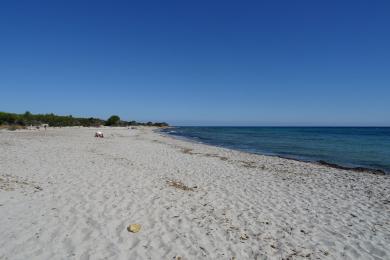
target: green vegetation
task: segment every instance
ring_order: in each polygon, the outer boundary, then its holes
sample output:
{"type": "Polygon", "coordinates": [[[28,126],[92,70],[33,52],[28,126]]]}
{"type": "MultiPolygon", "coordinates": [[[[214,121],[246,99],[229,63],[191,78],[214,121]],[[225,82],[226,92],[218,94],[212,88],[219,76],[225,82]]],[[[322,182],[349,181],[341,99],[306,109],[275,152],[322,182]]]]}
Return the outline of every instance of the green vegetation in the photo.
{"type": "Polygon", "coordinates": [[[107,120],[105,125],[108,126],[116,126],[120,124],[120,117],[116,115],[111,116],[108,120],[107,120]]]}
{"type": "Polygon", "coordinates": [[[107,121],[100,119],[91,117],[89,118],[78,118],[71,115],[67,116],[61,116],[53,114],[33,114],[27,111],[23,114],[18,114],[12,113],[0,112],[0,126],[7,127],[11,129],[17,129],[17,126],[23,127],[32,125],[33,126],[39,126],[42,124],[47,124],[52,127],[75,126],[82,126],[86,127],[106,125],[109,126],[139,126],[137,125],[164,127],[168,126],[168,124],[164,122],[160,122],[154,123],[150,122],[146,123],[142,123],[134,121],[122,121],[119,116],[114,115],[110,117],[107,121]]]}

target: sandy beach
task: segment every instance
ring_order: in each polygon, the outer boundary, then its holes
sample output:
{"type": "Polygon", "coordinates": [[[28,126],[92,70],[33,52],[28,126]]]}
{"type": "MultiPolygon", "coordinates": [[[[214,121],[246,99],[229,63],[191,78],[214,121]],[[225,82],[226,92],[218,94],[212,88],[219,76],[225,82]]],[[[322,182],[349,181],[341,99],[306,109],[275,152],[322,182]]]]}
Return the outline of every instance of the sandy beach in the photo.
{"type": "Polygon", "coordinates": [[[100,128],[106,138],[94,138],[95,129],[74,127],[43,130],[0,131],[0,259],[367,259],[390,259],[390,178],[385,176],[342,170],[314,164],[273,157],[250,154],[176,139],[154,132],[152,128],[129,129],[125,128],[100,128]],[[141,224],[141,229],[136,233],[128,232],[127,227],[131,224],[141,224]]]}

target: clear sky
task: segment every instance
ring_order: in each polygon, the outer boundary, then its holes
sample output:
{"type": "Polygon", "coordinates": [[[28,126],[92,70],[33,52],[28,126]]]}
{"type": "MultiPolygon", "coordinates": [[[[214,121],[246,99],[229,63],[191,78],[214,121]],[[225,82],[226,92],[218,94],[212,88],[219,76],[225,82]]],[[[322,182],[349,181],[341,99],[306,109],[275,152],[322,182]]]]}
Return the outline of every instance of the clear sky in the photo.
{"type": "Polygon", "coordinates": [[[0,5],[0,111],[44,113],[52,112],[63,115],[107,117],[116,113],[126,120],[161,121],[182,125],[390,125],[390,1],[328,0],[210,1],[95,1],[41,1],[1,0],[0,5]]]}

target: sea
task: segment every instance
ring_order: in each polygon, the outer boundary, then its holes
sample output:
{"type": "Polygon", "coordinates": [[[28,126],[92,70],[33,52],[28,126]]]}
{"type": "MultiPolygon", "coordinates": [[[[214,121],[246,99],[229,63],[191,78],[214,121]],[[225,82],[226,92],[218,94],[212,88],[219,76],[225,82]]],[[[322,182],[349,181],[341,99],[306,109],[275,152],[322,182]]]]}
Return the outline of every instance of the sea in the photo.
{"type": "Polygon", "coordinates": [[[342,167],[359,168],[363,168],[381,171],[390,175],[390,127],[173,127],[162,130],[167,134],[178,137],[192,140],[197,142],[258,154],[276,156],[305,161],[327,163],[342,167]]]}

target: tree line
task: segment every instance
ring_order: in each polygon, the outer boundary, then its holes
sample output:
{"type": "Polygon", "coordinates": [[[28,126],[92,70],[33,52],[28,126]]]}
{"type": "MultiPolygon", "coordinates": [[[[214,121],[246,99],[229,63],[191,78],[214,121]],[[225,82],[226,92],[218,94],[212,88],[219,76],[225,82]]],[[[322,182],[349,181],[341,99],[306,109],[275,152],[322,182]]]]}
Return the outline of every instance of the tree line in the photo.
{"type": "Polygon", "coordinates": [[[23,127],[28,126],[39,126],[43,124],[47,124],[52,127],[78,126],[91,127],[95,127],[103,125],[110,126],[150,126],[165,127],[169,125],[165,122],[151,122],[143,123],[135,121],[127,121],[121,120],[119,116],[115,115],[106,120],[91,117],[87,118],[68,116],[64,116],[56,115],[52,113],[48,114],[33,114],[27,111],[23,114],[10,113],[4,112],[0,112],[0,125],[5,126],[19,126],[23,127]]]}

